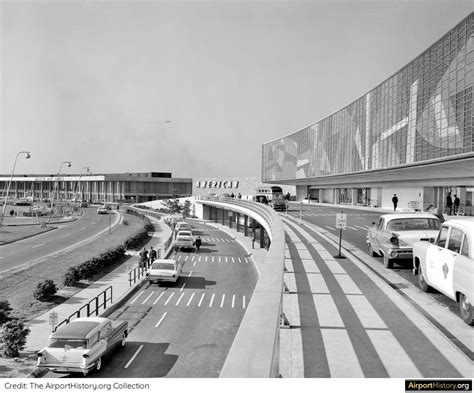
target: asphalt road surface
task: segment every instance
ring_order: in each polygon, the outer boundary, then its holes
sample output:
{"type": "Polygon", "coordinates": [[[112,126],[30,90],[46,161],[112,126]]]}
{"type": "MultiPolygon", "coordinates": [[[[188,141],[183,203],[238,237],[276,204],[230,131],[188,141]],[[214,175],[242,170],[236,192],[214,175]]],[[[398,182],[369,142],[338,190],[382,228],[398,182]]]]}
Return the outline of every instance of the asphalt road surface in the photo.
{"type": "Polygon", "coordinates": [[[5,272],[13,268],[18,268],[25,264],[31,263],[47,256],[66,249],[93,237],[105,230],[109,228],[109,218],[112,224],[117,218],[117,214],[110,214],[98,215],[95,208],[83,208],[84,213],[78,220],[60,224],[53,224],[58,228],[51,231],[29,238],[12,243],[4,245],[0,247],[0,273],[5,272]]]}

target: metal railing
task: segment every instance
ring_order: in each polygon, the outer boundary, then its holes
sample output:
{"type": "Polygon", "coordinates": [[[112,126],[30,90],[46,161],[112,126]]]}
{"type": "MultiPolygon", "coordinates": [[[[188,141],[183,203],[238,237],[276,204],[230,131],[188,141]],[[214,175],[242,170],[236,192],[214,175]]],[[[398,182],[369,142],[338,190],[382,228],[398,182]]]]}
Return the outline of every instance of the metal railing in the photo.
{"type": "Polygon", "coordinates": [[[112,303],[113,299],[113,290],[112,286],[109,286],[86,304],[73,313],[68,317],[55,326],[53,330],[55,332],[57,328],[64,324],[68,324],[72,319],[74,319],[84,316],[88,317],[92,315],[98,316],[102,306],[105,311],[108,302],[112,303]],[[83,314],[85,311],[85,315],[83,314]]]}

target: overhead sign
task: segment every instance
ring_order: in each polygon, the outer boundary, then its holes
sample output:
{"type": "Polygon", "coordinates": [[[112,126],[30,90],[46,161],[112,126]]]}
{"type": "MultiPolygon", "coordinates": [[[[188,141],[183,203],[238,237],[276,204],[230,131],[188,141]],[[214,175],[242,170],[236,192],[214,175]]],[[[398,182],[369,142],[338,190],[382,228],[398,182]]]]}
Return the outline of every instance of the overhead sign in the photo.
{"type": "Polygon", "coordinates": [[[222,181],[211,180],[207,181],[205,180],[201,180],[196,182],[196,187],[199,188],[238,188],[239,184],[239,181],[226,180],[222,181]]]}
{"type": "Polygon", "coordinates": [[[342,213],[337,213],[336,216],[336,228],[345,229],[346,229],[346,214],[342,213]]]}

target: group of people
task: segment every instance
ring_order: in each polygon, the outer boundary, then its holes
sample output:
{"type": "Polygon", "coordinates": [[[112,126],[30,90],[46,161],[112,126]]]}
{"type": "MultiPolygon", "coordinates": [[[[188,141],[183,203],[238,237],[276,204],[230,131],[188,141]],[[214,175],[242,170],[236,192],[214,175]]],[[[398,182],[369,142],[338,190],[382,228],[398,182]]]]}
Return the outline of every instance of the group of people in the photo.
{"type": "Polygon", "coordinates": [[[139,253],[140,259],[139,266],[145,268],[152,264],[157,258],[157,254],[156,250],[151,247],[150,248],[150,252],[147,251],[146,247],[144,247],[144,249],[139,253]]]}
{"type": "Polygon", "coordinates": [[[454,201],[451,195],[451,192],[448,192],[446,202],[447,214],[450,215],[454,214],[455,215],[459,212],[460,200],[460,199],[455,193],[454,196],[454,201]]]}

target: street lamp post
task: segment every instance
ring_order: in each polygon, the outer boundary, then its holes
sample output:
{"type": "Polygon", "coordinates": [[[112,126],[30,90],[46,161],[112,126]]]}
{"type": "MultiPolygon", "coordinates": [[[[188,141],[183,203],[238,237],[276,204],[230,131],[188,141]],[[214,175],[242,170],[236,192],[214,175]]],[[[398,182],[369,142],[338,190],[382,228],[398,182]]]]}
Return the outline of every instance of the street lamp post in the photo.
{"type": "Polygon", "coordinates": [[[58,186],[59,180],[59,178],[63,165],[67,164],[68,167],[71,167],[71,162],[69,161],[63,161],[60,166],[59,169],[58,173],[56,177],[55,187],[54,188],[52,197],[51,202],[51,214],[54,207],[54,200],[58,186]]]}
{"type": "Polygon", "coordinates": [[[18,158],[20,154],[24,154],[26,155],[26,159],[29,159],[31,156],[31,152],[27,151],[20,151],[16,155],[11,175],[7,188],[5,199],[3,204],[2,213],[0,224],[1,227],[3,224],[3,219],[5,214],[6,206],[8,199],[10,189],[12,181],[13,176],[18,158]]]}
{"type": "MultiPolygon", "coordinates": [[[[81,202],[83,198],[83,189],[84,185],[81,181],[83,174],[82,170],[83,171],[85,168],[86,172],[84,173],[90,173],[90,167],[83,167],[81,170],[81,171],[78,183],[78,189],[75,196],[76,200],[79,199],[79,195],[80,195],[81,202]]],[[[80,204],[77,206],[80,207],[80,204]]]]}

